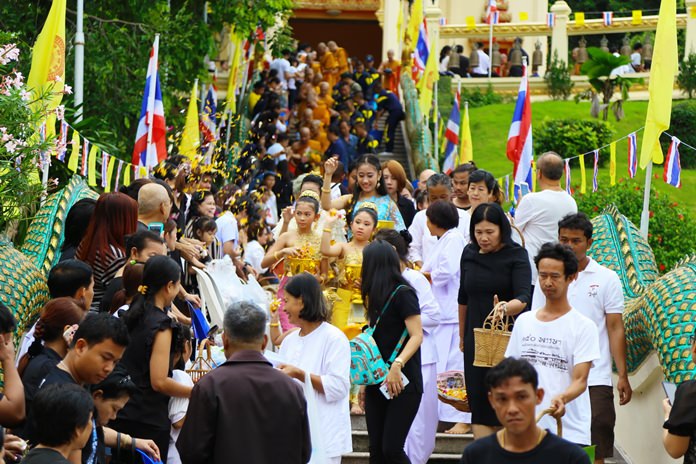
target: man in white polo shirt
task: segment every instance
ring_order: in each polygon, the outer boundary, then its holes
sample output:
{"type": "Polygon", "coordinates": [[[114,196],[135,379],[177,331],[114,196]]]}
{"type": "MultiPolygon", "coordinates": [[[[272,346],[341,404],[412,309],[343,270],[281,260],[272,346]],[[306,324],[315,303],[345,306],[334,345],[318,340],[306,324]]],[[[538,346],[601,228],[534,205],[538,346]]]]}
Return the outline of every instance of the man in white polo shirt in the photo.
{"type": "MultiPolygon", "coordinates": [[[[599,264],[587,255],[588,250],[592,244],[593,225],[584,212],[566,216],[559,223],[559,241],[572,248],[579,262],[579,273],[577,279],[569,285],[568,296],[571,305],[596,324],[599,334],[600,358],[591,369],[588,380],[592,412],[592,444],[596,445],[596,463],[603,463],[605,458],[613,457],[615,414],[612,383],[612,357],[617,368],[618,378],[617,388],[621,405],[627,404],[631,400],[632,390],[627,376],[626,359],[626,344],[622,316],[624,301],[622,286],[618,275],[613,271],[599,264]]],[[[547,300],[537,284],[532,305],[533,310],[544,306],[547,300]]]]}

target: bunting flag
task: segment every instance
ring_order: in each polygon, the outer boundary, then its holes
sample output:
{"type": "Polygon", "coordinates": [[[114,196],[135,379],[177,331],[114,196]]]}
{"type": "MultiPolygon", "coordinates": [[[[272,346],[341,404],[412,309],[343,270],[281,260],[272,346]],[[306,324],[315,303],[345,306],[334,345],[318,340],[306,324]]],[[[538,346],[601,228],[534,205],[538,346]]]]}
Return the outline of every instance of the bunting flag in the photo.
{"type": "Polygon", "coordinates": [[[616,140],[610,144],[610,185],[612,186],[616,185],[616,140]]]}
{"type": "Polygon", "coordinates": [[[565,189],[568,194],[572,194],[571,183],[571,171],[569,161],[570,163],[570,159],[566,159],[565,162],[564,172],[565,174],[565,189]]]}
{"type": "Polygon", "coordinates": [[[108,184],[108,180],[109,178],[107,174],[107,171],[110,155],[105,152],[102,152],[101,175],[101,186],[102,188],[106,188],[108,184]]]}
{"type": "Polygon", "coordinates": [[[585,195],[586,191],[586,173],[585,160],[585,156],[584,154],[579,156],[580,169],[581,177],[580,193],[585,195]]]}
{"type": "Polygon", "coordinates": [[[133,165],[128,163],[126,163],[123,176],[123,185],[127,185],[126,186],[130,185],[131,181],[131,176],[133,165]]]}
{"type": "Polygon", "coordinates": [[[117,169],[116,178],[114,184],[114,191],[119,191],[121,173],[124,163],[122,160],[119,160],[117,169]]]}
{"type": "Polygon", "coordinates": [[[681,170],[679,148],[681,141],[676,137],[672,137],[668,152],[664,164],[664,169],[663,178],[665,182],[677,188],[681,188],[681,170]]]}
{"type": "Polygon", "coordinates": [[[527,21],[529,20],[529,16],[528,12],[524,11],[519,13],[519,18],[521,22],[527,21]]]}
{"type": "Polygon", "coordinates": [[[116,162],[116,158],[112,156],[108,155],[106,156],[109,156],[109,160],[106,175],[107,179],[105,187],[105,192],[110,192],[111,190],[110,185],[111,187],[111,183],[110,181],[113,177],[113,173],[116,162]]]}
{"type": "Polygon", "coordinates": [[[547,26],[551,28],[554,28],[555,26],[555,13],[550,12],[548,13],[547,14],[547,26]]]}
{"type": "Polygon", "coordinates": [[[447,18],[443,17],[439,18],[439,25],[442,26],[446,26],[447,24],[447,18]]]}
{"type": "Polygon", "coordinates": [[[68,169],[73,172],[76,172],[78,168],[78,161],[80,154],[80,139],[78,131],[73,130],[72,141],[71,139],[72,148],[70,157],[68,163],[68,169]]]}
{"type": "Polygon", "coordinates": [[[68,124],[63,120],[61,122],[61,126],[59,135],[59,139],[57,155],[57,159],[62,162],[64,162],[67,149],[68,124]]]}
{"type": "Polygon", "coordinates": [[[599,150],[594,150],[593,178],[593,192],[596,192],[598,189],[598,177],[599,155],[599,150]]]}
{"type": "Polygon", "coordinates": [[[613,12],[609,11],[604,11],[603,14],[603,18],[604,26],[611,26],[613,22],[613,12]]]}
{"type": "Polygon", "coordinates": [[[99,153],[99,149],[96,145],[92,145],[89,152],[88,157],[88,170],[87,174],[88,180],[88,185],[92,187],[97,186],[96,175],[96,161],[99,153]]]}
{"type": "Polygon", "coordinates": [[[578,12],[574,13],[575,22],[577,26],[583,26],[585,23],[585,16],[584,12],[578,12]]]}
{"type": "Polygon", "coordinates": [[[87,139],[83,138],[82,142],[81,165],[81,174],[84,178],[87,174],[88,166],[88,158],[90,142],[87,139]]]}
{"type": "Polygon", "coordinates": [[[633,10],[632,13],[632,24],[634,25],[638,25],[642,24],[642,11],[640,10],[633,10]]]}
{"type": "Polygon", "coordinates": [[[465,20],[467,29],[475,29],[476,27],[476,21],[474,17],[472,16],[467,16],[465,20]]]}
{"type": "Polygon", "coordinates": [[[630,178],[633,179],[637,172],[637,144],[636,133],[634,132],[628,136],[628,170],[630,178]]]}

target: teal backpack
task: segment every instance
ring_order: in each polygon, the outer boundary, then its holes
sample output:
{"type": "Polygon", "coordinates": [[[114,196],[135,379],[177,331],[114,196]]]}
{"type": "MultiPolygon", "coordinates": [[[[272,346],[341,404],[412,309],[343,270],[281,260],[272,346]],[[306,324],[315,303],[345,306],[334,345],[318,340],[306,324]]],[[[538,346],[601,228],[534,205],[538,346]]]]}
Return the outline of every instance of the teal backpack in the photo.
{"type": "Polygon", "coordinates": [[[372,336],[382,316],[389,306],[394,296],[405,285],[399,285],[390,295],[381,312],[374,326],[366,328],[362,333],[350,340],[351,357],[350,376],[351,384],[358,385],[379,385],[383,383],[387,376],[390,366],[396,358],[408,335],[407,329],[405,329],[392,354],[387,364],[383,359],[375,341],[372,336]]]}

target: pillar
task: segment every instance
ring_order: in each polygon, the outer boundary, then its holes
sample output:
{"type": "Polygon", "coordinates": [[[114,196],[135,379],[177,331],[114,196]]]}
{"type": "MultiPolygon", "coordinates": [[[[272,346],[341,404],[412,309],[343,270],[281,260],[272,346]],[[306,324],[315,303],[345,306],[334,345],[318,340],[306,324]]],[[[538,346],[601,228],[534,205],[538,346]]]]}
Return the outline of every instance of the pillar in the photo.
{"type": "Polygon", "coordinates": [[[440,46],[440,19],[442,16],[442,11],[439,5],[439,0],[433,0],[432,1],[427,0],[424,13],[427,23],[428,35],[430,42],[430,52],[439,56],[440,46]]]}
{"type": "Polygon", "coordinates": [[[399,8],[401,8],[401,4],[400,0],[383,0],[382,4],[381,13],[382,18],[380,20],[380,10],[376,13],[381,24],[383,32],[382,47],[382,60],[386,59],[388,50],[393,49],[396,57],[400,57],[400,41],[398,27],[399,8]]]}
{"type": "Polygon", "coordinates": [[[696,0],[685,0],[685,3],[687,15],[686,14],[687,21],[686,30],[685,47],[684,60],[686,60],[691,53],[696,53],[696,18],[693,18],[691,14],[691,9],[696,7],[696,0]]]}
{"type": "Polygon", "coordinates": [[[555,13],[555,26],[552,32],[551,57],[552,59],[554,52],[557,53],[560,60],[566,63],[568,62],[568,34],[567,32],[569,17],[572,11],[568,4],[563,0],[557,0],[550,9],[551,13],[555,13]]]}

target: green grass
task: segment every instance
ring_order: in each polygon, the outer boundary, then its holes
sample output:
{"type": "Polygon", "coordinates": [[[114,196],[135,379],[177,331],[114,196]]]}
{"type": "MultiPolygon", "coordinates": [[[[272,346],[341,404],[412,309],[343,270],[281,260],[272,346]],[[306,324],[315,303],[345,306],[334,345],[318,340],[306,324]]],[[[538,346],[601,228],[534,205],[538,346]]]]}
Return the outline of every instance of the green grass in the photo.
{"type": "MultiPolygon", "coordinates": [[[[470,108],[470,124],[473,141],[474,159],[478,166],[491,172],[497,177],[512,173],[512,164],[506,157],[507,136],[514,107],[514,103],[484,106],[479,108],[470,108]]],[[[532,103],[533,126],[547,119],[575,118],[580,119],[590,119],[590,102],[556,101],[532,103]]],[[[696,170],[682,170],[682,189],[677,189],[664,183],[662,179],[662,166],[653,166],[653,186],[661,193],[665,193],[696,216],[696,170]]],[[[614,141],[644,126],[647,102],[629,101],[624,104],[625,118],[618,123],[611,115],[609,121],[614,129],[614,141]]],[[[627,141],[623,140],[617,143],[617,180],[623,178],[628,179],[627,160],[627,141]]],[[[599,189],[610,184],[608,162],[605,168],[599,168],[599,189]]],[[[571,176],[573,189],[579,191],[581,177],[579,168],[573,168],[571,176]]],[[[628,182],[643,187],[645,179],[645,171],[639,169],[636,177],[628,182]]],[[[588,168],[586,173],[587,177],[586,185],[588,193],[592,191],[592,169],[588,168]]],[[[682,157],[689,156],[696,156],[695,152],[683,146],[680,152],[682,157]]],[[[600,152],[601,157],[609,157],[609,148],[600,152]]],[[[638,146],[640,151],[642,132],[638,132],[638,146]]],[[[636,193],[642,195],[642,191],[636,193]]]]}

